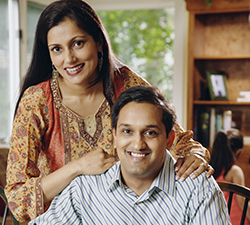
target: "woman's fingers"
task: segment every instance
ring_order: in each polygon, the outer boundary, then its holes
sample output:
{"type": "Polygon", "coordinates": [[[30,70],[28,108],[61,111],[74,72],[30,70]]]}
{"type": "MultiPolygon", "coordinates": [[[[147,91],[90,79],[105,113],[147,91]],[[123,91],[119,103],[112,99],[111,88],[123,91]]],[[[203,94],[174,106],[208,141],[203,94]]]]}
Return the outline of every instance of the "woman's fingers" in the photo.
{"type": "Polygon", "coordinates": [[[206,176],[207,178],[211,177],[214,173],[215,172],[212,166],[210,165],[209,164],[207,168],[208,172],[207,171],[206,176]]]}
{"type": "Polygon", "coordinates": [[[213,174],[213,170],[211,166],[209,167],[208,168],[208,163],[200,156],[196,154],[192,154],[182,158],[178,159],[176,165],[176,169],[174,170],[178,171],[176,175],[176,180],[184,181],[190,174],[191,176],[191,178],[194,179],[198,176],[203,172],[209,168],[209,173],[207,177],[211,176],[213,174]]]}
{"type": "Polygon", "coordinates": [[[89,153],[88,153],[81,158],[80,157],[77,161],[79,166],[80,166],[81,174],[88,175],[94,175],[103,173],[110,168],[118,161],[117,157],[111,154],[109,154],[102,149],[99,148],[95,150],[89,153]]]}

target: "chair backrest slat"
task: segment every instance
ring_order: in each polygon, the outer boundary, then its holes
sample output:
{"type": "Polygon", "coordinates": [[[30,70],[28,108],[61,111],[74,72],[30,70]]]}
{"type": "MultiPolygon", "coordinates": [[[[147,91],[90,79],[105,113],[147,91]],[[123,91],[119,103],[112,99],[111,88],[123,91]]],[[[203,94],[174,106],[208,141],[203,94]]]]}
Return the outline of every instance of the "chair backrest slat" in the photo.
{"type": "Polygon", "coordinates": [[[234,192],[230,191],[228,202],[227,205],[228,203],[228,211],[230,215],[232,201],[234,192]]]}
{"type": "Polygon", "coordinates": [[[239,224],[243,225],[245,220],[246,214],[248,207],[248,203],[249,199],[247,198],[246,197],[244,204],[242,216],[241,221],[241,223],[239,224]]]}

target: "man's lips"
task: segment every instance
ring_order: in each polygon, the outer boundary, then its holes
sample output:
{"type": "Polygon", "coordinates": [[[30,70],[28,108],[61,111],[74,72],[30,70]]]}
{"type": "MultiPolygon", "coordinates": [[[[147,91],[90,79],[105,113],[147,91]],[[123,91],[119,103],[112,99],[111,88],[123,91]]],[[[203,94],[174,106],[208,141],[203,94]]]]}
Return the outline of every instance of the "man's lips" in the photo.
{"type": "Polygon", "coordinates": [[[144,152],[139,152],[131,151],[127,150],[127,153],[131,156],[135,158],[143,158],[147,156],[148,155],[150,154],[147,152],[148,153],[144,152]]]}
{"type": "Polygon", "coordinates": [[[134,157],[145,157],[146,155],[147,154],[137,153],[130,152],[130,155],[134,157]]]}

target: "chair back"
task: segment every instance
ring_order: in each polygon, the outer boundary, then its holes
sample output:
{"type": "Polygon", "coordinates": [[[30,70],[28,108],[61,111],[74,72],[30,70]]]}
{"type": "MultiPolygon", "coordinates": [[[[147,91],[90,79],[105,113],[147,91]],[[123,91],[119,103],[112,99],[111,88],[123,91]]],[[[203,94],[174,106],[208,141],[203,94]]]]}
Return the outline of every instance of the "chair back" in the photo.
{"type": "Polygon", "coordinates": [[[222,191],[230,192],[229,193],[229,198],[227,203],[228,209],[229,214],[230,214],[232,202],[233,196],[233,194],[239,195],[244,197],[245,198],[244,205],[242,213],[240,225],[244,225],[245,217],[246,219],[246,214],[248,207],[248,202],[250,198],[250,189],[244,186],[243,186],[236,184],[228,182],[217,181],[218,184],[222,191]]]}
{"type": "Polygon", "coordinates": [[[5,193],[3,187],[0,186],[0,195],[3,200],[5,203],[6,204],[3,217],[2,224],[3,225],[6,223],[6,220],[8,212],[10,212],[10,213],[12,220],[13,225],[19,225],[19,223],[15,218],[8,208],[7,197],[6,199],[5,193]]]}

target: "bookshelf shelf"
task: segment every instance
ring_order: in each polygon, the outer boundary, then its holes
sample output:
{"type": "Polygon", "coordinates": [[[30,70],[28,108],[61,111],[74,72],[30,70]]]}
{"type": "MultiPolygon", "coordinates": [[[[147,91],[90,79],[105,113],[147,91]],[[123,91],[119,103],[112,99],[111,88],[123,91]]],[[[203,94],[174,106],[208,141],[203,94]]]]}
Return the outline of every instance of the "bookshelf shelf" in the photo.
{"type": "MultiPolygon", "coordinates": [[[[243,135],[249,142],[244,146],[243,151],[239,158],[238,163],[245,173],[246,186],[250,187],[250,115],[250,102],[237,102],[236,100],[240,97],[239,93],[242,91],[250,91],[250,33],[249,12],[250,14],[249,0],[234,1],[220,0],[213,0],[210,8],[208,8],[205,0],[185,0],[187,9],[189,12],[188,57],[188,83],[187,106],[187,129],[193,130],[195,140],[202,142],[198,138],[200,131],[201,114],[205,114],[203,118],[207,123],[207,127],[211,127],[211,114],[214,121],[222,116],[222,121],[225,112],[230,111],[232,115],[233,127],[240,129],[243,135]],[[208,85],[206,77],[206,71],[223,71],[226,75],[228,93],[229,97],[229,101],[211,101],[208,90],[208,85]]],[[[209,149],[211,149],[211,141],[209,141],[209,149]]],[[[210,128],[209,135],[212,133],[210,128]]]]}
{"type": "Polygon", "coordinates": [[[194,59],[197,60],[231,60],[240,59],[238,60],[243,59],[250,59],[250,55],[228,55],[214,56],[210,56],[208,55],[204,56],[200,55],[202,56],[194,56],[194,59]]]}
{"type": "Polygon", "coordinates": [[[209,106],[217,105],[232,106],[250,106],[250,102],[245,102],[229,101],[212,101],[208,100],[208,101],[195,100],[194,103],[194,105],[209,105],[207,106],[211,105],[209,106]]]}

